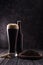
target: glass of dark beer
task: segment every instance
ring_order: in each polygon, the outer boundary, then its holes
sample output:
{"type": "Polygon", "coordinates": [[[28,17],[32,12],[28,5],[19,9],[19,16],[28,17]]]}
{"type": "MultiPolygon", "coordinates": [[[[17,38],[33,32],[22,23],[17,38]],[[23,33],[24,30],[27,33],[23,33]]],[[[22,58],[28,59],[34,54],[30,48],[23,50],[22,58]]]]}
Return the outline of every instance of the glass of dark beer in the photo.
{"type": "Polygon", "coordinates": [[[17,56],[16,49],[17,39],[19,27],[18,24],[14,23],[9,23],[7,26],[7,32],[8,44],[8,53],[5,54],[0,57],[2,58],[11,58],[17,56]]]}
{"type": "Polygon", "coordinates": [[[8,44],[9,50],[8,48],[9,53],[15,53],[16,49],[16,45],[18,32],[19,26],[16,24],[11,23],[7,25],[7,34],[8,40],[8,44]]]}

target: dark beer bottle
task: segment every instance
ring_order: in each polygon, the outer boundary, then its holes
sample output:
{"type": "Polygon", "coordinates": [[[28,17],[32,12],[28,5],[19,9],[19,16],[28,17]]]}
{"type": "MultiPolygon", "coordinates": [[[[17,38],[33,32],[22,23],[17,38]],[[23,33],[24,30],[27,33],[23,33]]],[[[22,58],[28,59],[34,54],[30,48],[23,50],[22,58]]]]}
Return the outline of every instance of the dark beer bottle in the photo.
{"type": "Polygon", "coordinates": [[[22,53],[23,47],[23,36],[21,28],[21,21],[17,21],[18,26],[19,24],[19,29],[18,33],[17,42],[16,49],[18,55],[21,51],[22,53]]]}

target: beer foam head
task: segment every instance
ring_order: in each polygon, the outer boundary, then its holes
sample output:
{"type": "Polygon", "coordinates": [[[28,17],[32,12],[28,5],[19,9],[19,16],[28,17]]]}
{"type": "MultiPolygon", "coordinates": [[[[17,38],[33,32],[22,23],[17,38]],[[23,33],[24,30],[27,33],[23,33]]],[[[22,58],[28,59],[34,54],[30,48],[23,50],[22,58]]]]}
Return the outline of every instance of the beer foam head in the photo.
{"type": "Polygon", "coordinates": [[[18,24],[14,23],[10,23],[7,25],[7,29],[19,29],[19,28],[18,24]]]}

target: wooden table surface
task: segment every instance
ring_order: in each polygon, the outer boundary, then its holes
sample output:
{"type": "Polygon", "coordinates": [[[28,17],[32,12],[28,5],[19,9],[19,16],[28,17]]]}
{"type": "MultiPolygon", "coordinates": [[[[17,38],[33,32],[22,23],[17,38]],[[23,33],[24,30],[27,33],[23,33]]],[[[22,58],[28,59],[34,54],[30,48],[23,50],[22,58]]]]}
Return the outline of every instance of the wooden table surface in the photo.
{"type": "MultiPolygon", "coordinates": [[[[14,58],[10,59],[0,58],[0,65],[43,65],[43,59],[37,60],[25,60],[18,58],[14,58]]],[[[4,54],[8,51],[4,49],[0,49],[0,55],[3,54],[4,54]]],[[[43,54],[43,52],[41,51],[39,52],[43,54]]]]}

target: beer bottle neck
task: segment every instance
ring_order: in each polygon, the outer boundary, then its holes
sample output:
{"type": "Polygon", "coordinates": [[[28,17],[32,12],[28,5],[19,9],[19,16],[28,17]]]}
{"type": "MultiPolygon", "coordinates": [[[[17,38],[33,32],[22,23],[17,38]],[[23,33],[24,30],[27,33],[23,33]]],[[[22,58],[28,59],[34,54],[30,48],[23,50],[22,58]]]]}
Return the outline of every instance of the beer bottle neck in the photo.
{"type": "Polygon", "coordinates": [[[19,26],[19,31],[22,32],[21,27],[21,22],[17,22],[17,23],[19,26]]]}

